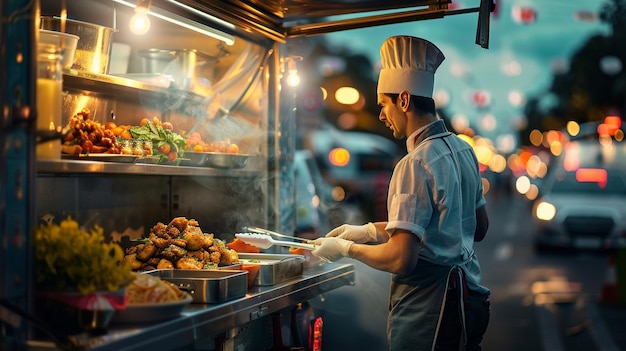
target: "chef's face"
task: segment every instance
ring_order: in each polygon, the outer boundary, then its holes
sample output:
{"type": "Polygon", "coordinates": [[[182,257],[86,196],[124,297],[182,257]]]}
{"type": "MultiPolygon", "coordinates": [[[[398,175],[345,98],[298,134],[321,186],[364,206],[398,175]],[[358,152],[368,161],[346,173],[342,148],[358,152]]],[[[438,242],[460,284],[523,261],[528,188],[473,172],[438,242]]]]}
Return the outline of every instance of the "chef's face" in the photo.
{"type": "Polygon", "coordinates": [[[379,120],[384,123],[392,131],[394,138],[399,139],[406,137],[406,123],[407,121],[405,111],[401,105],[401,98],[396,99],[395,104],[391,97],[385,94],[379,93],[377,99],[377,104],[381,109],[379,115],[379,120]]]}

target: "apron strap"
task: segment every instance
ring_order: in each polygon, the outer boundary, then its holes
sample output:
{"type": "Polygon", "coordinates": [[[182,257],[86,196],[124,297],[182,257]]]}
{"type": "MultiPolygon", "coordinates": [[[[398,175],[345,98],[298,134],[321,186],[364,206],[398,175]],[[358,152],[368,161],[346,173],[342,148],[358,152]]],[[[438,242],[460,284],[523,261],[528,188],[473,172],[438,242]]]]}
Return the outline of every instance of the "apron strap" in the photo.
{"type": "Polygon", "coordinates": [[[467,342],[467,329],[465,315],[464,304],[468,295],[468,289],[466,279],[463,270],[458,266],[452,266],[448,276],[448,284],[446,291],[446,295],[454,291],[458,297],[457,301],[458,305],[459,317],[461,321],[461,334],[459,340],[459,351],[463,351],[467,342]]]}

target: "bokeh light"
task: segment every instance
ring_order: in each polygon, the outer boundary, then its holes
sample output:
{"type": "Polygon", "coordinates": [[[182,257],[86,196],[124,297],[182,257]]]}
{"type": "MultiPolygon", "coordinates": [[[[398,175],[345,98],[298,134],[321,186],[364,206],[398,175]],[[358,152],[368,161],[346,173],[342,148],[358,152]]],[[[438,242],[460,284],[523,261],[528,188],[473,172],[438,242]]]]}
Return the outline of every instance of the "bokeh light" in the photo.
{"type": "Polygon", "coordinates": [[[529,140],[532,145],[537,146],[541,145],[543,140],[543,135],[539,130],[535,129],[531,131],[529,135],[529,140]]]}
{"type": "Polygon", "coordinates": [[[520,176],[522,177],[518,177],[515,183],[515,187],[519,194],[525,194],[530,188],[531,183],[529,178],[526,176],[520,176]]]}
{"type": "Polygon", "coordinates": [[[575,121],[569,121],[566,126],[566,129],[569,135],[573,136],[577,136],[579,134],[580,130],[580,125],[575,121]]]}
{"type": "Polygon", "coordinates": [[[360,99],[360,94],[358,90],[352,87],[341,87],[335,91],[335,98],[339,103],[347,105],[351,105],[356,103],[360,99]]]}
{"type": "Polygon", "coordinates": [[[344,167],[349,163],[350,159],[350,154],[348,150],[344,148],[333,148],[329,153],[328,157],[329,161],[332,165],[340,167],[344,167]]]}

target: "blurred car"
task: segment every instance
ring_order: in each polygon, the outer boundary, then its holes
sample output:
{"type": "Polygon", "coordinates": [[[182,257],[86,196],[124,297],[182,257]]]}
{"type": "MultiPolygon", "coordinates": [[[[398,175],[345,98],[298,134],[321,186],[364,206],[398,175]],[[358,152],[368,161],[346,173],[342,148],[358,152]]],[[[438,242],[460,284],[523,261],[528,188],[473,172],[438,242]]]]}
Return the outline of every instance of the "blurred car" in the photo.
{"type": "Polygon", "coordinates": [[[365,132],[349,131],[344,131],[328,127],[310,133],[308,140],[309,148],[315,156],[321,171],[330,183],[343,189],[345,198],[344,202],[359,206],[369,220],[386,219],[386,202],[387,188],[394,166],[403,154],[403,150],[393,141],[380,135],[365,132]]]}
{"type": "Polygon", "coordinates": [[[314,238],[325,235],[330,230],[337,226],[347,223],[352,224],[361,224],[365,219],[357,206],[344,201],[343,188],[330,184],[323,176],[316,157],[310,150],[297,150],[294,156],[296,192],[296,235],[301,237],[314,238]]]}
{"type": "Polygon", "coordinates": [[[542,184],[540,194],[531,209],[536,228],[535,247],[540,250],[556,247],[582,249],[602,249],[626,246],[626,144],[614,143],[605,147],[597,141],[583,141],[569,144],[562,156],[558,158],[542,184]]]}
{"type": "Polygon", "coordinates": [[[332,193],[334,187],[324,179],[314,156],[309,150],[297,150],[294,155],[295,175],[296,223],[296,235],[302,237],[316,238],[326,233],[331,229],[330,216],[331,212],[337,208],[341,202],[334,199],[332,193]]]}

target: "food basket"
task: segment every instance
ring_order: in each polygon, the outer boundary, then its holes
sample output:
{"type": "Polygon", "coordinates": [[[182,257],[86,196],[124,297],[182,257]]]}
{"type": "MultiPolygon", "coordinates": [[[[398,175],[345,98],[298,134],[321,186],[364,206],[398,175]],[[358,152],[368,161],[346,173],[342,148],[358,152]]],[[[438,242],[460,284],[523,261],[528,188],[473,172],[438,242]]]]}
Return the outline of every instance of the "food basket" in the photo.
{"type": "Polygon", "coordinates": [[[239,259],[243,266],[250,265],[259,265],[258,273],[254,279],[251,278],[252,286],[265,286],[274,285],[282,282],[301,277],[303,273],[305,257],[301,255],[285,254],[248,253],[239,253],[239,259]]]}
{"type": "Polygon", "coordinates": [[[180,289],[191,295],[193,299],[192,303],[219,303],[245,296],[248,288],[247,283],[247,271],[219,269],[221,270],[199,270],[177,269],[163,269],[146,272],[144,274],[151,274],[174,284],[180,289]]]}

